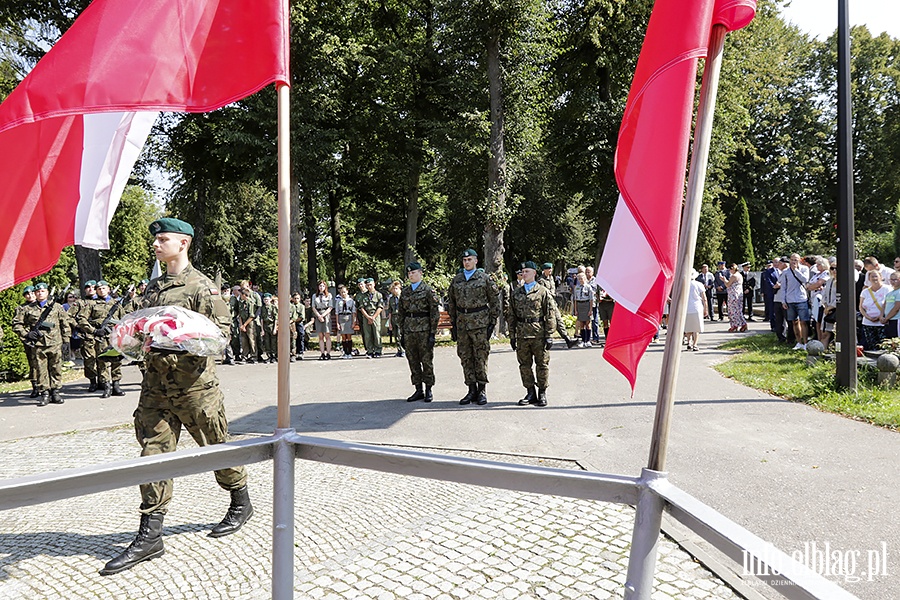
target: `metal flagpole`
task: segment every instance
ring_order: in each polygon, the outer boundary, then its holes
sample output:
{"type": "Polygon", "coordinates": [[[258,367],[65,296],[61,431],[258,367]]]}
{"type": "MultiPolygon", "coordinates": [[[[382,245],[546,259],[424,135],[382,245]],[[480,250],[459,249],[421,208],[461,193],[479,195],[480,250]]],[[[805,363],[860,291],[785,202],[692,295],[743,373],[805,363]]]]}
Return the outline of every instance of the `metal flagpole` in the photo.
{"type": "Polygon", "coordinates": [[[679,367],[689,285],[689,274],[693,263],[708,161],[713,119],[721,67],[726,27],[716,24],[711,31],[702,81],[685,205],[684,204],[666,340],[648,468],[643,470],[641,494],[636,509],[635,525],[624,596],[625,600],[649,600],[652,592],[663,503],[649,487],[653,480],[665,477],[664,471],[676,379],[679,367]]]}
{"type": "Polygon", "coordinates": [[[836,360],[837,383],[840,388],[857,391],[856,335],[856,272],[854,267],[855,251],[852,129],[852,114],[850,80],[850,41],[848,7],[848,0],[839,0],[838,5],[838,185],[839,191],[837,217],[838,231],[837,264],[838,286],[836,360]]]}
{"type": "MultiPolygon", "coordinates": [[[[277,86],[278,156],[278,328],[277,415],[276,435],[285,436],[292,432],[290,413],[290,356],[291,352],[290,315],[290,111],[289,87],[280,82],[277,86]]],[[[293,599],[294,519],[294,469],[295,457],[293,446],[282,439],[275,446],[273,460],[273,551],[272,597],[277,600],[293,599]]]]}

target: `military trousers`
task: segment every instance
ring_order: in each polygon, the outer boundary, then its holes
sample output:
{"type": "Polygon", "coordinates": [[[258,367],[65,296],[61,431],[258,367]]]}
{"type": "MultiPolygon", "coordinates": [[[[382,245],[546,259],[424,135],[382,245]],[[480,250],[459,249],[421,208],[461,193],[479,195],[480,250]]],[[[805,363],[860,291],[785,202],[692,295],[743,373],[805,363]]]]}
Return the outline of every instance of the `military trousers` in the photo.
{"type": "Polygon", "coordinates": [[[556,325],[556,329],[560,336],[565,340],[568,336],[565,324],[563,320],[558,306],[554,300],[552,303],[556,325]]]}
{"type": "Polygon", "coordinates": [[[364,317],[360,323],[360,327],[363,337],[364,346],[368,354],[382,354],[381,326],[381,321],[380,317],[376,317],[372,324],[369,323],[367,318],[364,317]]]}
{"type": "Polygon", "coordinates": [[[37,346],[33,349],[34,355],[34,361],[37,383],[37,389],[40,391],[46,391],[52,389],[60,389],[61,385],[62,369],[62,348],[61,344],[44,347],[37,346]]]}
{"type": "Polygon", "coordinates": [[[98,384],[104,384],[111,381],[119,381],[122,377],[122,372],[121,368],[122,360],[122,356],[101,356],[109,347],[108,338],[104,337],[102,338],[95,338],[92,343],[94,344],[94,356],[97,356],[95,369],[98,384]]]}
{"type": "MultiPolygon", "coordinates": [[[[178,354],[149,353],[146,359],[146,371],[142,382],[140,399],[134,415],[135,434],[142,448],[141,456],[149,456],[176,451],[183,425],[200,447],[227,441],[228,427],[224,406],[224,397],[218,385],[213,358],[178,354]]],[[[140,486],[142,500],[140,510],[142,514],[165,513],[172,497],[172,479],[144,484],[140,486]]],[[[231,491],[245,487],[247,480],[247,471],[242,465],[215,471],[215,479],[221,488],[231,491]]]]}
{"type": "Polygon", "coordinates": [[[529,338],[525,339],[517,339],[517,345],[516,354],[519,365],[520,376],[524,387],[528,388],[536,386],[541,389],[546,389],[549,384],[549,352],[545,346],[545,340],[541,338],[529,338]]]}
{"type": "Polygon", "coordinates": [[[418,386],[422,384],[433,386],[435,381],[433,358],[434,350],[430,342],[430,334],[426,331],[421,332],[409,332],[404,335],[404,345],[411,376],[412,386],[418,386]]]}
{"type": "Polygon", "coordinates": [[[35,351],[34,347],[27,344],[24,345],[24,350],[29,366],[29,378],[32,385],[35,389],[37,386],[39,381],[36,366],[35,351]]]}
{"type": "Polygon", "coordinates": [[[278,347],[277,340],[277,334],[267,329],[264,329],[263,344],[263,351],[271,358],[277,357],[277,351],[278,347]]]}
{"type": "Polygon", "coordinates": [[[468,330],[457,330],[457,354],[460,359],[464,374],[464,380],[467,385],[479,383],[488,384],[487,370],[488,358],[490,351],[490,345],[486,327],[468,330]]]}
{"type": "Polygon", "coordinates": [[[97,362],[95,346],[95,341],[93,336],[84,335],[81,350],[83,361],[84,374],[86,378],[93,380],[97,378],[97,362]]]}
{"type": "Polygon", "coordinates": [[[243,354],[242,358],[245,360],[257,360],[258,356],[257,335],[258,337],[257,324],[252,320],[241,333],[240,337],[241,341],[241,346],[243,354]]]}

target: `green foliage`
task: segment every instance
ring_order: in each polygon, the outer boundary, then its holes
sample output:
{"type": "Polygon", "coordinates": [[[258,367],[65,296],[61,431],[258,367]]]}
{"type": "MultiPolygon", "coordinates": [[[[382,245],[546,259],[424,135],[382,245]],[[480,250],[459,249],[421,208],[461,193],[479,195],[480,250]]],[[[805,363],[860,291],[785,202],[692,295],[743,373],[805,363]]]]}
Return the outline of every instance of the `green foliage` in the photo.
{"type": "Polygon", "coordinates": [[[726,254],[726,261],[740,264],[744,262],[749,262],[755,267],[756,263],[752,241],[751,227],[748,208],[745,200],[741,197],[728,220],[730,234],[727,239],[726,254]]]}
{"type": "Polygon", "coordinates": [[[155,258],[151,248],[153,240],[148,229],[149,224],[160,216],[159,209],[148,192],[138,186],[127,186],[124,192],[109,227],[110,249],[101,252],[101,267],[104,278],[114,287],[120,286],[123,292],[130,285],[149,276],[155,258]]]}
{"type": "Polygon", "coordinates": [[[892,239],[893,243],[893,250],[894,256],[900,256],[900,202],[898,202],[895,210],[893,228],[893,235],[892,239]]]}
{"type": "Polygon", "coordinates": [[[699,269],[699,265],[707,263],[713,271],[716,263],[723,258],[723,247],[725,239],[725,217],[718,202],[705,197],[702,204],[695,256],[695,264],[699,269]]]}
{"type": "Polygon", "coordinates": [[[879,262],[883,264],[891,265],[894,257],[898,255],[894,252],[894,246],[893,233],[889,231],[878,232],[866,230],[857,232],[855,237],[857,256],[861,258],[872,256],[878,258],[879,262]]]}
{"type": "Polygon", "coordinates": [[[7,380],[19,380],[28,377],[29,370],[27,361],[22,344],[17,335],[13,332],[12,321],[16,308],[23,303],[22,291],[27,284],[23,283],[0,292],[0,325],[3,329],[3,346],[0,350],[0,371],[7,371],[7,380]]]}

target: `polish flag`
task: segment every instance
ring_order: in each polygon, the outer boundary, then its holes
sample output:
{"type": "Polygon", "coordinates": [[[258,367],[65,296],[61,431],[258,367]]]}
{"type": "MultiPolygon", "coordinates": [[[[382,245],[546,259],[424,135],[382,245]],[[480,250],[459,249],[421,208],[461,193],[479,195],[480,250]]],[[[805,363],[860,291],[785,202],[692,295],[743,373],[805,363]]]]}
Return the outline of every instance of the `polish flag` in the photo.
{"type": "Polygon", "coordinates": [[[598,282],[617,302],[603,357],[627,378],[634,390],[638,364],[658,327],[673,281],[681,210],[683,199],[698,59],[705,56],[712,25],[721,24],[731,31],[749,24],[755,14],[756,0],[656,0],[650,19],[620,128],[615,160],[615,174],[620,194],[597,275],[598,282]]]}
{"type": "Polygon", "coordinates": [[[93,248],[109,248],[108,227],[130,173],[160,111],[207,112],[237,101],[275,82],[288,83],[288,33],[287,2],[282,0],[94,0],[0,107],[0,228],[0,290],[47,271],[56,263],[63,248],[74,243],[93,248]]]}

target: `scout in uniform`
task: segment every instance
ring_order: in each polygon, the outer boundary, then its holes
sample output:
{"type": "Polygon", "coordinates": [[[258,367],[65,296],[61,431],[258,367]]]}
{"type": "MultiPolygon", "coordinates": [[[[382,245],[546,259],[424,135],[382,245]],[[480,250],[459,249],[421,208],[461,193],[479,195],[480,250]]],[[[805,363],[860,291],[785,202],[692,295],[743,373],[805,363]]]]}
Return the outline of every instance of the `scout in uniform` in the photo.
{"type": "Polygon", "coordinates": [[[297,360],[303,360],[303,355],[305,348],[305,333],[304,328],[306,320],[306,307],[299,292],[294,292],[291,301],[291,310],[290,315],[292,339],[292,353],[296,353],[297,360]]]}
{"type": "Polygon", "coordinates": [[[401,340],[401,331],[399,327],[399,302],[402,288],[402,284],[398,281],[393,281],[390,288],[390,295],[387,297],[385,315],[388,322],[388,328],[395,339],[397,346],[396,357],[402,357],[405,355],[404,346],[401,340]]]}
{"type": "Polygon", "coordinates": [[[249,281],[241,281],[241,297],[239,307],[240,324],[239,329],[241,333],[241,344],[244,354],[243,359],[250,364],[255,363],[259,354],[257,343],[258,331],[258,316],[261,309],[261,300],[258,302],[258,295],[250,288],[249,281]]]}
{"type": "MultiPolygon", "coordinates": [[[[228,426],[214,358],[190,355],[182,352],[151,349],[146,356],[146,371],[142,382],[140,399],[134,415],[135,433],[142,447],[142,457],[175,451],[182,427],[186,428],[199,446],[226,442],[228,426]]],[[[187,253],[194,235],[192,225],[178,219],[166,218],[151,222],[149,229],[154,238],[153,247],[156,257],[167,264],[166,274],[150,282],[144,296],[144,308],[169,305],[182,307],[203,314],[217,324],[224,335],[228,337],[230,315],[215,283],[190,264],[187,253]]],[[[141,562],[161,556],[164,552],[162,533],[163,520],[172,497],[172,480],[141,484],[141,523],[136,537],[124,551],[105,565],[99,574],[110,575],[128,569],[141,562]]],[[[219,486],[231,493],[231,503],[223,520],[211,530],[209,537],[220,537],[237,532],[253,513],[247,486],[247,472],[243,465],[214,471],[219,486]]]]}
{"type": "Polygon", "coordinates": [[[435,382],[433,359],[436,334],[439,320],[439,309],[437,297],[433,289],[422,280],[423,275],[422,266],[419,262],[410,262],[407,266],[409,284],[401,290],[397,312],[397,334],[401,345],[405,350],[415,392],[407,398],[407,402],[422,400],[430,403],[433,399],[432,388],[435,382]]]}
{"type": "Polygon", "coordinates": [[[384,300],[382,294],[375,290],[375,283],[373,278],[366,278],[366,292],[361,295],[362,304],[357,305],[363,317],[359,324],[363,335],[364,344],[369,358],[376,358],[382,356],[381,327],[381,317],[384,307],[384,300]]]}
{"type": "Polygon", "coordinates": [[[462,254],[462,268],[452,281],[448,291],[448,312],[452,323],[451,336],[457,343],[457,353],[461,361],[468,392],[460,401],[461,406],[474,402],[479,405],[486,405],[487,364],[490,351],[490,338],[500,311],[498,290],[491,278],[481,269],[477,269],[477,253],[472,249],[467,249],[462,254]]]}
{"type": "Polygon", "coordinates": [[[546,390],[548,386],[549,370],[549,350],[552,345],[551,337],[555,328],[554,302],[547,287],[536,283],[537,266],[533,261],[526,261],[522,266],[524,284],[515,290],[510,299],[508,314],[510,346],[516,352],[522,384],[527,389],[526,396],[517,403],[521,406],[532,404],[543,407],[547,405],[546,390]],[[533,363],[536,374],[532,369],[533,363]]]}
{"type": "Polygon", "coordinates": [[[263,303],[260,314],[260,318],[262,326],[263,349],[267,354],[269,362],[274,364],[277,360],[278,306],[273,302],[272,293],[265,292],[262,298],[263,303]]]}
{"type": "Polygon", "coordinates": [[[122,356],[101,356],[110,346],[110,336],[112,329],[125,313],[120,301],[114,300],[110,294],[109,284],[103,280],[99,280],[96,285],[97,298],[89,305],[85,306],[78,314],[77,321],[80,330],[91,333],[91,342],[94,346],[93,356],[97,357],[96,363],[97,385],[101,392],[101,398],[107,398],[112,395],[119,396],[125,395],[120,386],[122,356]]]}
{"type": "Polygon", "coordinates": [[[45,406],[49,402],[59,404],[64,402],[61,393],[62,361],[62,343],[70,337],[69,317],[62,306],[50,299],[47,284],[42,282],[34,286],[35,301],[25,306],[23,310],[17,311],[13,323],[13,328],[24,344],[32,345],[37,382],[39,406],[45,406]]]}

